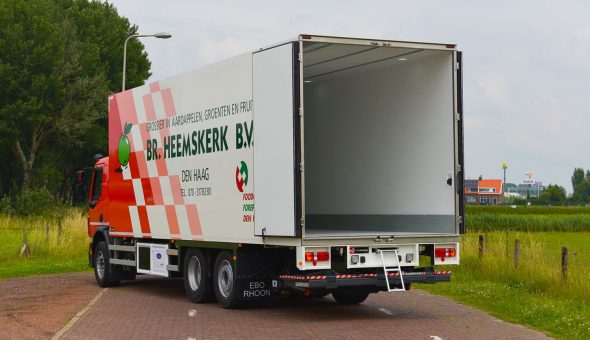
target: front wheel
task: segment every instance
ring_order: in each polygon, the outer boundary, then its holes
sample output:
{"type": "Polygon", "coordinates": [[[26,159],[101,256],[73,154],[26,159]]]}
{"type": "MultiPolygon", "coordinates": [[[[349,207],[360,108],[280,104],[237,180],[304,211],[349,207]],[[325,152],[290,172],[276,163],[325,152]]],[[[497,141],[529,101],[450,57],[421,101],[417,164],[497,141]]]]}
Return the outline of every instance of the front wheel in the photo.
{"type": "Polygon", "coordinates": [[[336,292],[332,292],[332,295],[336,302],[340,304],[350,305],[353,304],[357,304],[361,303],[366,300],[369,295],[369,293],[348,293],[336,292]]]}
{"type": "Polygon", "coordinates": [[[225,308],[235,308],[239,307],[240,303],[237,290],[237,275],[231,254],[227,251],[223,251],[219,253],[215,262],[214,271],[214,277],[213,282],[215,295],[219,304],[225,308]]]}
{"type": "Polygon", "coordinates": [[[119,284],[119,281],[111,280],[111,275],[109,255],[108,247],[105,241],[100,241],[96,246],[94,252],[94,264],[93,262],[95,277],[97,282],[99,286],[104,287],[110,287],[119,284]]]}

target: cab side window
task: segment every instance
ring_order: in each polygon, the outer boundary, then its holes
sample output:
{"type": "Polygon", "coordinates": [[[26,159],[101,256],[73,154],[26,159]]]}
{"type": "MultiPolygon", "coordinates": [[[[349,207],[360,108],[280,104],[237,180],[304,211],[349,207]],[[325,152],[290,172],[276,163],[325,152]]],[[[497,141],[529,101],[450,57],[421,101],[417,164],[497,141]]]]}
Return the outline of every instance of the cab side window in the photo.
{"type": "Polygon", "coordinates": [[[99,168],[95,168],[93,172],[93,177],[91,194],[90,199],[91,197],[91,202],[97,202],[100,197],[102,186],[102,175],[103,169],[104,168],[100,167],[99,168]]]}

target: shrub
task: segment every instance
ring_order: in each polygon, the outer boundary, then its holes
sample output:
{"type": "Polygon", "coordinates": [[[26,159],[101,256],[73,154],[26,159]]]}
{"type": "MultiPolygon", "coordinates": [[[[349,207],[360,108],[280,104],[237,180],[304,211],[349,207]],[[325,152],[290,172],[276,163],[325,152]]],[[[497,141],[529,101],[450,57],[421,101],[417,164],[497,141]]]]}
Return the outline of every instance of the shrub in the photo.
{"type": "Polygon", "coordinates": [[[64,209],[64,205],[61,203],[55,200],[51,193],[44,187],[38,188],[30,188],[21,190],[14,198],[12,204],[12,211],[15,215],[24,217],[31,216],[59,217],[62,213],[64,209]]]}

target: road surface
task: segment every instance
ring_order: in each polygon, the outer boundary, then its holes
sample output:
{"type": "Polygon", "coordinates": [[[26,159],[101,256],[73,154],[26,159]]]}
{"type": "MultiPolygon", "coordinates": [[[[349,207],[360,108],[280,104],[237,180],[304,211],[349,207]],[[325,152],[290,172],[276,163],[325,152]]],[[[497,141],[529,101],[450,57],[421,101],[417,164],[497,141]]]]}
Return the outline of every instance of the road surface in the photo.
{"type": "Polygon", "coordinates": [[[419,290],[402,293],[381,293],[371,295],[362,305],[342,306],[335,303],[331,297],[308,299],[286,299],[238,310],[221,309],[216,303],[192,304],[185,298],[182,280],[146,277],[108,289],[97,288],[92,273],[79,273],[42,276],[0,281],[0,338],[47,338],[74,339],[303,339],[535,339],[547,338],[543,333],[497,319],[483,312],[419,290]]]}

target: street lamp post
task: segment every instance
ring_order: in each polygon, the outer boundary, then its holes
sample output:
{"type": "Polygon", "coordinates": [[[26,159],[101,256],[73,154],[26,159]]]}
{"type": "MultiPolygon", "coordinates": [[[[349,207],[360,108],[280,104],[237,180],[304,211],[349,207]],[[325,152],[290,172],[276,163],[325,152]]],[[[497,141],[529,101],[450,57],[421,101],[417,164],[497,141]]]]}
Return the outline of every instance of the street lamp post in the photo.
{"type": "Polygon", "coordinates": [[[149,34],[135,34],[130,36],[125,40],[124,47],[123,65],[122,82],[122,91],[125,91],[126,65],[126,55],[127,45],[128,41],[132,38],[147,37],[155,37],[161,39],[167,39],[171,37],[171,34],[163,32],[159,32],[161,33],[149,34]]]}

